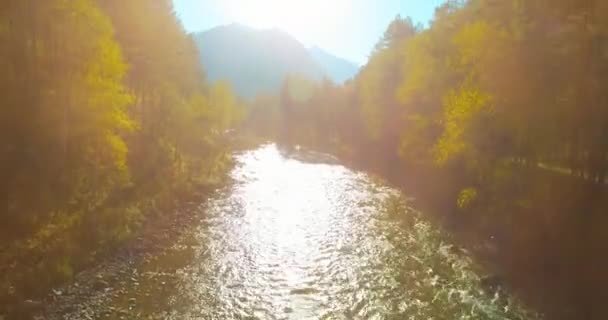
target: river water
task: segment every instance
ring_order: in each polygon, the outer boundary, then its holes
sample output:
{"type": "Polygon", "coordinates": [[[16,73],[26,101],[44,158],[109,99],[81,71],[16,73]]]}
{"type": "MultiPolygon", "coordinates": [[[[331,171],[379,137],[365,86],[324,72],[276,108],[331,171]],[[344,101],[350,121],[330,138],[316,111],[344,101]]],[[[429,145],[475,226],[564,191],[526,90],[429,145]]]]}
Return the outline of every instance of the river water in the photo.
{"type": "Polygon", "coordinates": [[[340,165],[330,156],[304,151],[282,152],[273,143],[235,156],[237,164],[232,172],[233,183],[216,194],[199,208],[200,224],[194,225],[163,254],[127,267],[118,280],[110,281],[107,288],[100,288],[96,294],[59,309],[59,317],[67,319],[99,318],[120,319],[524,319],[531,318],[512,299],[497,292],[484,291],[476,268],[463,251],[454,249],[447,236],[427,222],[410,205],[410,201],[398,192],[363,173],[355,172],[340,165]]]}

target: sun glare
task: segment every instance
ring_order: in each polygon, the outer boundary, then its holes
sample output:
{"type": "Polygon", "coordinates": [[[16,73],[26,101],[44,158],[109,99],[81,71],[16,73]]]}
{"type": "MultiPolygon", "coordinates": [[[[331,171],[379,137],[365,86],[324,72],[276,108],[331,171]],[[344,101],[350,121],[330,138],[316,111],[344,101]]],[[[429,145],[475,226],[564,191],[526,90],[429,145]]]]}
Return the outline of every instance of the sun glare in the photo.
{"type": "Polygon", "coordinates": [[[303,38],[302,40],[306,42],[306,38],[314,39],[318,34],[332,29],[343,20],[344,16],[348,9],[348,0],[309,0],[305,1],[297,0],[250,0],[246,1],[238,0],[228,0],[222,3],[226,14],[236,22],[258,28],[272,28],[276,27],[303,38]]]}

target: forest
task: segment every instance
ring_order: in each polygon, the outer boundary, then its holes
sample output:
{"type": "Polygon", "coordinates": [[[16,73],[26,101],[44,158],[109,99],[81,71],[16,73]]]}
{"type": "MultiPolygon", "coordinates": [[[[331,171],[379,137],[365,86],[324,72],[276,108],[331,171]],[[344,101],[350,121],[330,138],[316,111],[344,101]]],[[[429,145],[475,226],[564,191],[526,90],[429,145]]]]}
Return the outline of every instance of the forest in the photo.
{"type": "Polygon", "coordinates": [[[355,167],[374,172],[411,193],[436,216],[437,220],[471,246],[488,241],[490,245],[478,254],[493,264],[502,281],[509,282],[515,291],[536,292],[536,305],[575,304],[580,319],[603,319],[608,262],[604,257],[608,244],[606,231],[608,199],[606,187],[608,161],[608,2],[568,0],[552,1],[472,1],[449,1],[438,9],[429,28],[415,25],[411,19],[398,17],[391,23],[358,75],[344,85],[336,85],[327,80],[319,84],[296,75],[285,80],[280,95],[259,95],[251,105],[246,129],[291,145],[301,145],[331,153],[355,167]]]}
{"type": "Polygon", "coordinates": [[[211,85],[206,82],[194,43],[172,11],[172,1],[67,0],[10,0],[0,3],[0,94],[3,98],[0,110],[0,194],[2,205],[0,231],[0,304],[10,304],[13,300],[39,293],[67,280],[84,267],[96,262],[105,252],[129,239],[147,219],[157,219],[170,212],[185,199],[222,182],[230,163],[225,133],[241,116],[243,111],[228,84],[218,83],[211,85]]]}
{"type": "Polygon", "coordinates": [[[233,164],[234,141],[275,141],[284,149],[306,148],[333,155],[347,167],[373,174],[416,198],[415,203],[436,223],[447,230],[493,274],[484,280],[506,288],[551,319],[605,319],[608,281],[608,214],[608,1],[594,0],[467,0],[451,0],[438,7],[428,27],[399,15],[392,21],[356,76],[342,85],[293,73],[283,80],[279,92],[260,93],[248,100],[238,97],[228,82],[207,80],[195,38],[183,28],[170,0],[5,0],[0,2],[0,77],[0,202],[0,320],[6,307],[47,294],[135,238],[148,222],[168,219],[190,200],[203,202],[211,191],[227,183],[233,164]],[[568,316],[558,306],[569,306],[568,316]]]}

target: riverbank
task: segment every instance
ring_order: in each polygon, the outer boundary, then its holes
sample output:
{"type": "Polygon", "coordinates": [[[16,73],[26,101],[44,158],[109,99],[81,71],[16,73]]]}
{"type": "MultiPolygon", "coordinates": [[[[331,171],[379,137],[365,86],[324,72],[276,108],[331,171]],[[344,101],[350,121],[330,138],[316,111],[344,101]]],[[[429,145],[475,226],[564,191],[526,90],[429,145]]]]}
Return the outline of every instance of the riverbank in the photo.
{"type": "MultiPolygon", "coordinates": [[[[219,184],[202,188],[185,198],[182,198],[180,204],[149,216],[147,220],[134,235],[113,248],[108,248],[103,255],[95,256],[95,262],[85,266],[70,279],[46,291],[49,293],[18,301],[4,311],[10,319],[29,319],[43,315],[41,319],[54,318],[60,319],[62,314],[78,309],[87,310],[87,303],[91,303],[98,299],[103,299],[121,292],[112,289],[117,284],[131,281],[132,275],[131,267],[149,260],[169,249],[172,243],[187,230],[198,223],[201,204],[222,185],[219,184]],[[61,298],[62,304],[53,303],[61,298]]],[[[91,310],[90,314],[85,312],[92,319],[96,319],[109,310],[91,310]]],[[[124,284],[122,291],[129,286],[124,284]]]]}
{"type": "Polygon", "coordinates": [[[532,308],[544,314],[547,319],[567,320],[572,319],[605,319],[608,313],[603,305],[608,297],[605,289],[608,285],[608,260],[601,255],[608,249],[608,237],[600,228],[608,223],[608,190],[604,187],[590,184],[576,177],[534,167],[521,167],[516,174],[525,178],[525,183],[509,185],[505,194],[493,194],[496,200],[489,199],[470,208],[458,208],[457,201],[461,189],[459,171],[429,166],[409,166],[396,157],[384,159],[370,159],[366,162],[345,155],[341,158],[352,167],[375,174],[383,180],[415,198],[415,205],[430,219],[453,235],[459,243],[476,257],[477,262],[485,266],[488,283],[495,287],[500,287],[519,297],[532,308]]]}
{"type": "MultiPolygon", "coordinates": [[[[162,243],[179,235],[184,228],[192,223],[194,207],[203,202],[214,192],[231,182],[228,174],[234,165],[232,156],[235,152],[248,149],[262,143],[256,139],[240,136],[230,136],[225,140],[226,148],[231,151],[220,157],[212,160],[215,165],[201,177],[194,176],[178,184],[174,181],[169,181],[161,188],[144,187],[137,193],[127,190],[121,194],[118,201],[114,198],[112,210],[119,216],[135,215],[138,219],[132,219],[126,222],[110,221],[105,223],[118,224],[123,231],[119,234],[104,234],[97,236],[98,230],[88,230],[89,236],[83,239],[77,221],[69,224],[58,221],[55,227],[49,222],[49,232],[34,235],[16,243],[7,243],[0,247],[0,317],[6,315],[11,319],[30,319],[30,315],[41,310],[60,293],[64,294],[68,291],[59,288],[70,287],[75,295],[86,295],[90,288],[96,286],[95,282],[85,281],[103,265],[102,269],[114,270],[116,264],[122,265],[125,258],[129,261],[163,247],[162,243]]],[[[88,215],[100,215],[99,210],[88,215]]]]}
{"type": "MultiPolygon", "coordinates": [[[[124,306],[124,311],[118,308],[105,310],[97,309],[91,306],[99,304],[99,300],[111,299],[123,294],[132,287],[139,286],[137,270],[139,266],[151,262],[155,257],[165,254],[179,238],[200,224],[200,215],[207,199],[215,193],[211,190],[204,190],[191,198],[179,208],[174,210],[174,214],[161,217],[152,221],[142,229],[139,235],[92,269],[85,270],[76,277],[74,281],[61,289],[53,290],[45,300],[45,305],[52,306],[43,311],[44,316],[53,319],[60,319],[64,315],[77,310],[85,310],[82,314],[85,318],[96,319],[112,314],[116,315],[127,314],[128,305],[124,306]],[[60,297],[61,303],[53,303],[60,297]]],[[[133,299],[130,303],[136,303],[133,299]]]]}
{"type": "Polygon", "coordinates": [[[134,263],[138,260],[145,259],[164,247],[194,221],[193,211],[217,189],[224,185],[228,177],[217,176],[204,184],[200,184],[186,188],[177,188],[172,192],[157,195],[154,199],[148,199],[149,205],[140,208],[144,211],[139,222],[125,227],[130,233],[103,243],[72,243],[69,237],[52,239],[52,242],[29,249],[25,246],[6,246],[0,256],[0,265],[2,269],[1,285],[3,289],[0,293],[0,316],[5,315],[10,319],[30,319],[32,315],[43,311],[55,297],[69,294],[79,298],[97,291],[106,281],[103,274],[118,270],[125,264],[134,263]],[[70,262],[64,270],[58,269],[54,266],[63,259],[70,262]]]}
{"type": "Polygon", "coordinates": [[[306,145],[312,149],[333,154],[349,167],[376,175],[381,180],[415,198],[415,205],[430,220],[454,236],[459,245],[473,255],[478,263],[484,266],[486,275],[484,281],[490,287],[508,291],[542,314],[548,319],[567,320],[574,318],[587,319],[605,319],[608,313],[602,304],[608,297],[605,289],[608,285],[608,260],[600,254],[608,249],[608,236],[602,229],[608,222],[608,191],[605,186],[595,185],[584,179],[539,167],[514,164],[508,169],[508,179],[486,180],[486,187],[476,191],[482,192],[466,206],[459,206],[458,201],[463,189],[471,180],[466,171],[457,168],[436,166],[432,163],[409,163],[394,153],[374,149],[382,146],[369,146],[358,151],[341,148],[325,143],[306,145]]]}

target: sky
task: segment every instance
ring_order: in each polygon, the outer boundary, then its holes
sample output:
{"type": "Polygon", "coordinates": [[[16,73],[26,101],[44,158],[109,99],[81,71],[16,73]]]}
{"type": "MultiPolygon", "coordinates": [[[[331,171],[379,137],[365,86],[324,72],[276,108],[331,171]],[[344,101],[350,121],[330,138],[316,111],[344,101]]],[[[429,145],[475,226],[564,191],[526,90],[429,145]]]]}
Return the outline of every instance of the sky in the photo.
{"type": "Polygon", "coordinates": [[[441,4],[444,0],[173,0],[176,11],[187,31],[192,32],[204,31],[222,25],[237,23],[259,29],[278,28],[290,34],[308,47],[317,46],[331,53],[360,65],[364,65],[373,47],[380,38],[391,21],[399,14],[403,17],[409,16],[416,22],[426,24],[432,19],[435,7],[441,4]]]}

